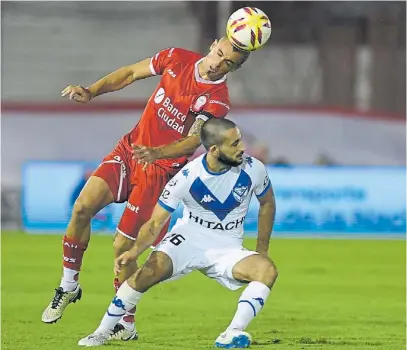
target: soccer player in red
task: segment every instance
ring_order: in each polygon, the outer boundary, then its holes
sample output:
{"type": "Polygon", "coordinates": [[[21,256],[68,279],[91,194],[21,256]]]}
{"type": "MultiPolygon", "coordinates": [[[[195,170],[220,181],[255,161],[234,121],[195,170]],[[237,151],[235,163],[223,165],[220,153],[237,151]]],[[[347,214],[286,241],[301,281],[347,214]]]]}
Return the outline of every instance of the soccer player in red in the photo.
{"type": "MultiPolygon", "coordinates": [[[[187,157],[193,154],[200,144],[199,132],[203,122],[210,118],[224,118],[230,109],[229,93],[226,83],[226,74],[239,68],[247,59],[249,54],[238,50],[231,45],[227,38],[222,38],[211,45],[209,54],[204,57],[197,53],[179,48],[169,48],[158,52],[155,56],[119,69],[86,88],[79,86],[69,86],[62,91],[62,95],[81,103],[85,103],[102,94],[119,90],[136,81],[161,74],[161,80],[148,101],[140,120],[136,126],[119,141],[111,153],[106,156],[87,182],[74,205],[70,222],[63,240],[63,275],[60,285],[56,290],[55,295],[42,315],[42,322],[53,323],[61,318],[67,305],[80,299],[82,294],[78,279],[84,253],[90,239],[90,223],[93,216],[104,207],[113,202],[120,203],[127,201],[127,205],[119,222],[113,245],[116,258],[132,247],[140,228],[149,218],[161,192],[165,185],[187,161],[187,157]]],[[[126,340],[137,339],[137,334],[134,322],[134,309],[123,317],[110,338],[126,340]]],[[[114,281],[115,289],[138,269],[137,263],[125,268],[114,281]]],[[[167,232],[168,222],[158,240],[167,232]]]]}

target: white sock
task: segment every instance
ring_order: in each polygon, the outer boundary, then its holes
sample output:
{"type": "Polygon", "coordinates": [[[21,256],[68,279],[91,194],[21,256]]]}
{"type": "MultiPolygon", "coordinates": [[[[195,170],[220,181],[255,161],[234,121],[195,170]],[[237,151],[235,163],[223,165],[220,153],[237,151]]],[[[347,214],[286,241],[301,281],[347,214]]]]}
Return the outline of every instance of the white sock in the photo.
{"type": "Polygon", "coordinates": [[[121,286],[117,292],[115,297],[111,303],[99,326],[95,332],[102,333],[108,335],[113,330],[115,326],[123,316],[137,304],[142,297],[143,293],[138,292],[130,287],[126,280],[121,286]]]}
{"type": "Polygon", "coordinates": [[[270,292],[270,288],[263,284],[264,283],[254,281],[249,284],[240,296],[236,313],[227,330],[235,329],[242,330],[246,329],[248,325],[252,320],[261,310],[265,303],[270,292]]]}
{"type": "Polygon", "coordinates": [[[74,291],[78,285],[77,276],[80,272],[78,271],[64,267],[63,268],[63,276],[61,280],[60,287],[62,287],[63,291],[67,291],[70,292],[74,291]],[[76,281],[75,279],[76,276],[76,281]]]}

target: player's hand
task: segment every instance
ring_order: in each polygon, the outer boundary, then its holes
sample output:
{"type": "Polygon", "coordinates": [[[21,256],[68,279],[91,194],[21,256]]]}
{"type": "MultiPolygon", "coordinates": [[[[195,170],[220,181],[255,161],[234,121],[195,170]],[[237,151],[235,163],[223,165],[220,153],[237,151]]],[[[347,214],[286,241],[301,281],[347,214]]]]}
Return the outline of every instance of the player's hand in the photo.
{"type": "Polygon", "coordinates": [[[158,151],[157,149],[152,147],[140,146],[133,144],[132,145],[131,144],[132,148],[133,148],[132,153],[133,154],[132,158],[139,161],[137,162],[140,163],[144,163],[143,171],[147,168],[148,164],[151,164],[155,162],[158,158],[158,151]]]}
{"type": "Polygon", "coordinates": [[[123,268],[127,266],[133,262],[137,260],[137,257],[133,255],[132,255],[130,251],[127,251],[115,259],[114,268],[114,272],[115,276],[119,275],[123,268]]]}
{"type": "Polygon", "coordinates": [[[61,96],[64,97],[68,96],[68,98],[73,100],[77,102],[84,103],[88,102],[91,100],[92,96],[89,90],[81,86],[75,86],[69,85],[61,92],[61,96]]]}

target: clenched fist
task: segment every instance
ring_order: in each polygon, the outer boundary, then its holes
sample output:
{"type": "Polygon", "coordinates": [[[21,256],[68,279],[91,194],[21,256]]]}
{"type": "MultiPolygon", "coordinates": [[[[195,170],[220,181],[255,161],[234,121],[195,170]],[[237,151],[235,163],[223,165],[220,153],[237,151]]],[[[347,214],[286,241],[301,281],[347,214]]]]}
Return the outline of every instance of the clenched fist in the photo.
{"type": "Polygon", "coordinates": [[[70,100],[71,99],[77,102],[84,103],[89,102],[92,98],[92,96],[89,90],[79,85],[77,86],[68,85],[61,93],[61,96],[64,97],[68,96],[70,100]]]}

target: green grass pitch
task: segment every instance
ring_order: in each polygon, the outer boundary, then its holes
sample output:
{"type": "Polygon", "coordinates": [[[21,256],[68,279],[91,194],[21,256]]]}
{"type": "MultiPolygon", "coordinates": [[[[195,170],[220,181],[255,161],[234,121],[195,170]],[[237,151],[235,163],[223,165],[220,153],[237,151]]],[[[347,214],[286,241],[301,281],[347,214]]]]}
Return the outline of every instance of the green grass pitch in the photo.
{"type": "MultiPolygon", "coordinates": [[[[405,349],[406,310],[405,305],[406,289],[405,240],[276,239],[271,242],[271,254],[280,272],[279,278],[262,312],[251,324],[248,329],[254,340],[253,349],[326,349],[330,350],[367,349],[394,350],[405,349]]],[[[54,290],[59,284],[62,257],[61,236],[45,235],[27,235],[20,233],[2,232],[2,349],[55,350],[76,349],[78,340],[92,332],[98,324],[114,294],[112,286],[112,237],[93,235],[86,255],[80,280],[84,293],[81,301],[68,307],[63,318],[56,324],[48,325],[41,323],[41,314],[53,295],[54,290]]],[[[165,350],[210,349],[219,333],[223,331],[233,316],[241,290],[233,293],[196,272],[180,280],[156,286],[145,294],[138,308],[137,323],[140,339],[135,342],[110,343],[106,349],[160,349],[165,350]]],[[[249,249],[255,246],[255,239],[246,239],[245,244],[249,249]]]]}

